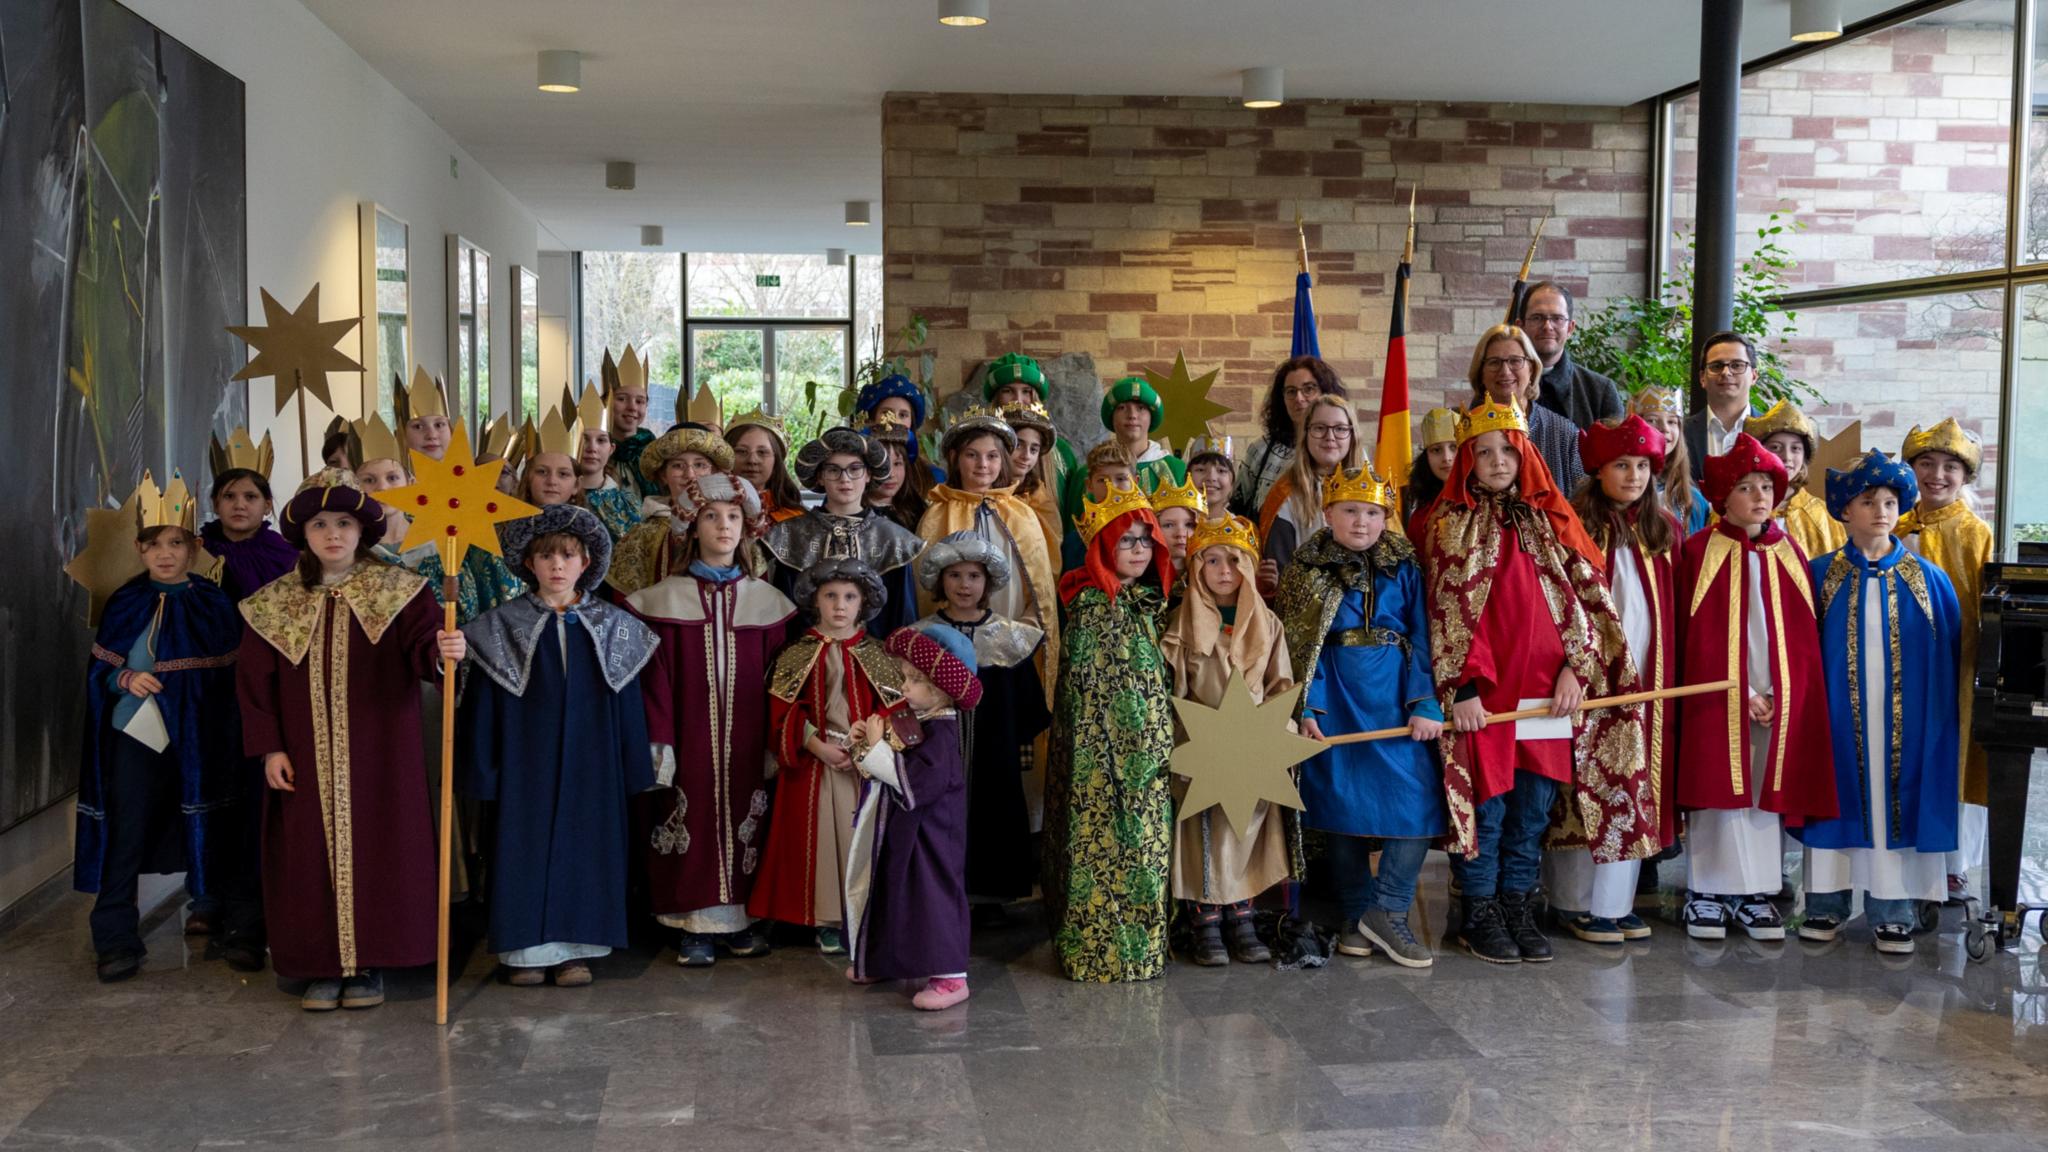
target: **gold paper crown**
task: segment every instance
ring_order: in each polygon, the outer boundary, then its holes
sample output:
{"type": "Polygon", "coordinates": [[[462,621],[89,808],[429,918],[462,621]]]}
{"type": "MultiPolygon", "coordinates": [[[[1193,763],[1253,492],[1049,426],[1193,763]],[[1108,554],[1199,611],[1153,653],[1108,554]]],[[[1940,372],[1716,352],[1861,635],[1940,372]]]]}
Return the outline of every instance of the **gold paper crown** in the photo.
{"type": "Polygon", "coordinates": [[[216,476],[233,469],[246,469],[268,478],[272,468],[274,459],[271,439],[267,431],[260,446],[254,444],[246,427],[238,427],[232,430],[225,445],[216,438],[210,437],[210,460],[212,472],[216,476]]]}
{"type": "Polygon", "coordinates": [[[1469,411],[1460,422],[1456,441],[1461,445],[1481,434],[1491,431],[1517,431],[1526,434],[1528,430],[1525,418],[1518,407],[1487,402],[1469,411]]]}
{"type": "Polygon", "coordinates": [[[1780,400],[1759,416],[1752,416],[1745,419],[1743,431],[1760,442],[1767,441],[1770,436],[1779,433],[1792,433],[1801,436],[1806,441],[1809,457],[1813,454],[1818,438],[1816,426],[1805,414],[1785,400],[1780,400]]]}
{"type": "Polygon", "coordinates": [[[580,456],[582,427],[580,418],[571,418],[565,422],[561,409],[553,409],[546,414],[539,425],[535,427],[532,454],[556,453],[568,456],[573,461],[580,456]]]}
{"type": "Polygon", "coordinates": [[[480,445],[474,457],[479,464],[506,458],[513,439],[515,430],[508,413],[500,413],[485,426],[480,436],[480,445]]]}
{"type": "Polygon", "coordinates": [[[453,421],[454,415],[448,403],[444,382],[426,373],[424,368],[416,365],[410,385],[399,391],[398,417],[401,426],[414,420],[438,415],[453,421]]]}
{"type": "Polygon", "coordinates": [[[1645,417],[1669,415],[1682,418],[1684,414],[1683,394],[1679,389],[1648,385],[1630,397],[1626,410],[1631,414],[1645,417]]]}
{"type": "Polygon", "coordinates": [[[1956,457],[1962,461],[1970,478],[1974,478],[1981,466],[1982,446],[1962,429],[1952,416],[1923,431],[1917,424],[1906,434],[1900,458],[1910,463],[1917,456],[1930,451],[1940,451],[1956,457]]]}
{"type": "Polygon", "coordinates": [[[1445,408],[1432,408],[1423,415],[1420,425],[1420,447],[1425,449],[1439,443],[1454,443],[1458,442],[1459,415],[1456,411],[1445,408]]]}
{"type": "Polygon", "coordinates": [[[648,383],[649,356],[638,354],[629,342],[616,365],[617,382],[614,388],[648,392],[648,383]]]}
{"type": "Polygon", "coordinates": [[[1184,508],[1192,511],[1198,523],[1207,516],[1208,511],[1205,494],[1190,480],[1177,485],[1170,482],[1170,478],[1154,490],[1150,497],[1150,503],[1157,513],[1173,508],[1184,508]]]}
{"type": "Polygon", "coordinates": [[[610,428],[610,413],[601,393],[594,385],[587,382],[580,397],[575,399],[573,406],[584,433],[602,430],[608,433],[610,428]]]}
{"type": "Polygon", "coordinates": [[[1256,559],[1260,556],[1260,547],[1256,529],[1253,523],[1244,517],[1227,514],[1198,524],[1188,544],[1188,555],[1193,558],[1210,546],[1227,545],[1241,549],[1256,559]]]}
{"type": "Polygon", "coordinates": [[[679,397],[677,418],[715,428],[722,428],[725,422],[722,404],[707,381],[699,385],[694,396],[689,399],[686,408],[679,397]]]}
{"type": "Polygon", "coordinates": [[[134,495],[138,508],[138,530],[161,527],[177,527],[189,533],[196,532],[196,504],[179,471],[174,468],[172,481],[167,489],[159,491],[150,473],[146,469],[134,495]]]}
{"type": "Polygon", "coordinates": [[[524,420],[509,444],[502,476],[508,473],[517,473],[535,452],[538,437],[533,421],[529,418],[524,420]]]}
{"type": "Polygon", "coordinates": [[[1363,464],[1357,469],[1348,471],[1339,465],[1322,484],[1322,507],[1342,502],[1359,502],[1375,504],[1393,512],[1398,506],[1398,492],[1376,474],[1369,464],[1363,464]]]}
{"type": "Polygon", "coordinates": [[[778,417],[767,414],[760,406],[756,407],[734,418],[723,427],[727,435],[744,427],[760,427],[769,432],[778,441],[786,455],[788,448],[788,441],[783,421],[778,417]]]}
{"type": "Polygon", "coordinates": [[[409,472],[409,456],[393,431],[376,412],[366,418],[352,422],[349,454],[351,469],[359,469],[369,461],[384,459],[394,460],[409,472]]]}
{"type": "Polygon", "coordinates": [[[1125,514],[1151,508],[1151,503],[1135,483],[1110,485],[1103,500],[1098,502],[1084,492],[1081,513],[1075,523],[1084,543],[1089,543],[1104,528],[1125,514]]]}

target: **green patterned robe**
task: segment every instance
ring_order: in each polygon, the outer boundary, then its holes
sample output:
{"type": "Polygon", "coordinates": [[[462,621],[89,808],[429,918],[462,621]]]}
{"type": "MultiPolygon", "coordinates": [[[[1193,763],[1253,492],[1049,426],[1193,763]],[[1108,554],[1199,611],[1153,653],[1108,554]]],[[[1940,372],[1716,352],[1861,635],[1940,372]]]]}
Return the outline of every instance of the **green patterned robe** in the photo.
{"type": "Polygon", "coordinates": [[[1167,769],[1174,738],[1170,677],[1159,646],[1165,618],[1165,602],[1158,589],[1134,583],[1113,602],[1098,588],[1083,589],[1068,605],[1045,798],[1046,903],[1056,956],[1065,975],[1072,980],[1105,982],[1151,979],[1165,971],[1170,913],[1168,878],[1172,840],[1172,802],[1167,769]]]}

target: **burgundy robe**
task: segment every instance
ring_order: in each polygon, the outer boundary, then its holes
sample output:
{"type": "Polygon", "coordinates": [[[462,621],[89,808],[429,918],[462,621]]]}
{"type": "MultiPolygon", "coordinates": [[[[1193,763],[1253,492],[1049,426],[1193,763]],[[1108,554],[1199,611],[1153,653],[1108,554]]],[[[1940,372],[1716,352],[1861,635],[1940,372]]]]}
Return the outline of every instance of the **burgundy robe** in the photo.
{"type": "MultiPolygon", "coordinates": [[[[848,943],[857,977],[864,979],[907,979],[965,973],[968,968],[970,925],[966,885],[966,791],[958,715],[949,711],[923,718],[924,740],[893,756],[896,780],[890,784],[880,776],[866,781],[847,883],[848,943]]],[[[886,757],[889,750],[879,745],[873,754],[886,757]]]]}
{"type": "MultiPolygon", "coordinates": [[[[1517,528],[1503,524],[1498,564],[1493,572],[1488,608],[1477,620],[1462,673],[1440,685],[1452,697],[1468,685],[1475,687],[1488,714],[1516,711],[1528,699],[1549,699],[1566,664],[1563,640],[1548,611],[1534,559],[1521,548],[1517,528]]],[[[1516,770],[1527,771],[1568,785],[1573,779],[1573,743],[1572,739],[1517,740],[1517,725],[1504,722],[1461,737],[1473,772],[1473,802],[1480,803],[1513,790],[1516,770]]]]}
{"type": "Polygon", "coordinates": [[[1820,639],[1807,558],[1782,528],[1770,523],[1753,540],[1740,528],[1723,520],[1689,538],[1682,549],[1679,572],[1681,684],[1737,680],[1737,690],[1684,697],[1680,702],[1680,726],[1685,736],[1678,753],[1677,800],[1686,809],[1736,809],[1752,807],[1751,788],[1761,792],[1754,806],[1783,816],[1788,827],[1837,814],[1828,699],[1822,678],[1820,639]],[[1749,624],[1748,557],[1760,555],[1765,631],[1771,640],[1775,704],[1767,763],[1752,766],[1746,702],[1749,693],[1746,639],[1749,624]]]}
{"type": "Polygon", "coordinates": [[[715,907],[747,903],[767,832],[768,679],[775,655],[788,638],[795,606],[769,583],[749,576],[719,584],[690,575],[673,575],[629,595],[626,603],[653,631],[660,643],[641,677],[650,741],[674,749],[673,785],[635,796],[636,828],[648,874],[651,910],[658,916],[679,916],[715,907]]]}
{"type": "Polygon", "coordinates": [[[365,561],[340,586],[307,590],[294,578],[279,579],[244,600],[240,608],[249,625],[238,650],[237,677],[245,755],[258,759],[280,750],[290,757],[295,791],[266,790],[262,831],[263,899],[273,965],[281,977],[330,980],[374,968],[419,966],[436,960],[435,827],[422,757],[419,681],[439,675],[437,636],[443,615],[420,577],[380,562],[365,561]]]}

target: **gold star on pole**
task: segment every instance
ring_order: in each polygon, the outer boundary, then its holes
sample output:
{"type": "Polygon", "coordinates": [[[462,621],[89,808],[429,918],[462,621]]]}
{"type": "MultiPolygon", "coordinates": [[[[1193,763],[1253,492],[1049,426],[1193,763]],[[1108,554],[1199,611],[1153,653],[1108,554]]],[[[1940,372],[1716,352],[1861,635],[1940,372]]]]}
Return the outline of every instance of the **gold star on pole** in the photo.
{"type": "Polygon", "coordinates": [[[1191,782],[1180,811],[1181,819],[1218,805],[1234,831],[1243,837],[1260,801],[1299,810],[1304,806],[1288,769],[1324,751],[1325,745],[1287,730],[1302,691],[1300,686],[1255,705],[1239,671],[1233,671],[1218,709],[1176,698],[1172,703],[1189,739],[1172,753],[1171,770],[1191,782]]]}
{"type": "Polygon", "coordinates": [[[86,545],[64,566],[64,572],[89,592],[88,627],[97,627],[107,602],[113,593],[146,569],[141,557],[135,546],[139,518],[140,490],[117,509],[94,508],[86,511],[86,545]]]}
{"type": "Polygon", "coordinates": [[[466,430],[459,421],[452,425],[452,440],[443,458],[437,461],[415,450],[411,454],[415,479],[411,485],[375,493],[377,500],[412,518],[402,548],[406,551],[425,543],[434,543],[441,549],[444,571],[452,575],[469,547],[475,546],[495,555],[502,555],[495,527],[498,523],[537,515],[540,509],[498,490],[496,484],[505,462],[502,458],[479,463],[474,459],[466,430]]]}
{"type": "Polygon", "coordinates": [[[1182,352],[1177,351],[1175,365],[1170,375],[1161,375],[1149,369],[1143,370],[1146,380],[1160,396],[1165,413],[1156,436],[1169,445],[1183,445],[1192,437],[1209,435],[1209,421],[1230,412],[1229,406],[1209,399],[1209,394],[1220,371],[1215,368],[1199,378],[1191,378],[1182,352]]]}
{"type": "Polygon", "coordinates": [[[288,312],[266,289],[260,292],[266,322],[264,326],[242,325],[228,326],[228,331],[245,341],[257,354],[232,380],[275,377],[276,411],[282,412],[293,395],[302,388],[330,409],[334,408],[327,384],[328,371],[363,371],[362,365],[333,346],[360,322],[360,317],[326,321],[318,320],[319,284],[315,284],[297,309],[288,312]]]}

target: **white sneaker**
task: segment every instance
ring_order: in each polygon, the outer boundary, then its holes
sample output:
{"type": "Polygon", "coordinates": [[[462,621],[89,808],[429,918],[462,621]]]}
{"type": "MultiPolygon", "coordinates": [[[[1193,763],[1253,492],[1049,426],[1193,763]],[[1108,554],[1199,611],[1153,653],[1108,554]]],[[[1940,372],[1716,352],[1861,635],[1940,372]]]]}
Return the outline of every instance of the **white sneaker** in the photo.
{"type": "Polygon", "coordinates": [[[1684,907],[1682,917],[1688,936],[1693,938],[1718,940],[1725,939],[1730,918],[1727,906],[1718,899],[1708,896],[1695,895],[1684,907]]]}

